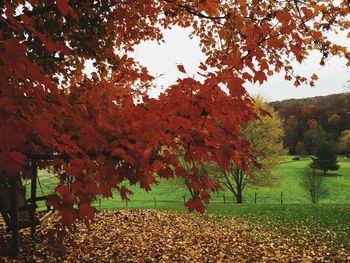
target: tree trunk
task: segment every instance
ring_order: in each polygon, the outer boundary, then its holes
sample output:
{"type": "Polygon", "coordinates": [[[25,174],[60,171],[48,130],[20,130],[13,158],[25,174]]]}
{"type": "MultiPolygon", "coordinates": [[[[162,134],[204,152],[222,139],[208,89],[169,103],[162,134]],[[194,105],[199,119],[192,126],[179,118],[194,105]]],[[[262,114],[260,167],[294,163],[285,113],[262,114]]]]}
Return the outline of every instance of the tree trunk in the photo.
{"type": "Polygon", "coordinates": [[[19,253],[19,235],[18,216],[18,212],[17,193],[16,195],[17,189],[17,185],[16,179],[11,179],[9,183],[10,183],[10,194],[11,214],[11,226],[12,242],[12,246],[11,257],[16,259],[19,253]]]}
{"type": "Polygon", "coordinates": [[[237,191],[236,200],[236,201],[238,204],[242,204],[243,202],[242,191],[237,191]]]}

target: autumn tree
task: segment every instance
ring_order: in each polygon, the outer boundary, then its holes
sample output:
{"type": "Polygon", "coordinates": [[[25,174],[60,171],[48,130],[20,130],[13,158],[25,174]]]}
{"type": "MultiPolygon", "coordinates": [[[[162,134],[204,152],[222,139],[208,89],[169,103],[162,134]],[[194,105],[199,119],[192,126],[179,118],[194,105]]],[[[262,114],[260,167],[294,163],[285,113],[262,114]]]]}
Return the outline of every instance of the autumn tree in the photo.
{"type": "MultiPolygon", "coordinates": [[[[181,179],[180,184],[185,186],[187,189],[189,193],[192,198],[196,198],[198,197],[200,193],[197,189],[200,189],[200,184],[204,183],[210,178],[208,172],[206,168],[208,164],[201,164],[194,162],[190,162],[183,160],[180,162],[182,163],[182,167],[186,173],[192,173],[190,172],[197,174],[199,180],[195,181],[191,181],[187,178],[185,177],[181,179]]],[[[210,196],[209,193],[205,192],[201,194],[203,198],[207,195],[207,200],[210,196]]],[[[178,168],[177,172],[181,175],[182,170],[180,172],[178,168]]]]}
{"type": "Polygon", "coordinates": [[[325,175],[327,171],[331,170],[332,171],[338,170],[339,169],[339,165],[337,163],[337,157],[334,151],[333,150],[332,146],[326,143],[321,143],[318,147],[315,154],[315,157],[316,158],[312,157],[312,162],[310,165],[311,168],[316,169],[322,170],[324,174],[325,175]]]}
{"type": "Polygon", "coordinates": [[[342,127],[342,120],[340,116],[341,115],[336,114],[332,114],[328,119],[328,123],[329,131],[333,138],[333,141],[336,142],[336,138],[340,136],[341,131],[342,127]]]}
{"type": "Polygon", "coordinates": [[[304,155],[307,153],[306,148],[304,142],[300,141],[299,140],[295,147],[295,153],[303,156],[304,155]]]}
{"type": "MultiPolygon", "coordinates": [[[[18,177],[30,165],[53,169],[60,181],[48,201],[59,211],[64,225],[69,225],[78,219],[90,218],[95,214],[91,203],[97,195],[112,197],[112,189],[118,190],[124,200],[131,192],[121,184],[126,180],[147,190],[156,183],[155,172],[165,178],[175,176],[174,170],[181,166],[176,155],[162,149],[184,147],[186,151],[185,159],[201,162],[214,161],[226,170],[232,163],[246,171],[254,159],[248,143],[242,139],[241,127],[256,118],[253,102],[243,87],[250,82],[263,83],[276,72],[284,72],[286,79],[293,81],[296,86],[303,82],[313,85],[317,77],[298,76],[294,71],[291,60],[301,63],[313,49],[321,51],[321,66],[329,55],[341,55],[350,60],[349,51],[327,39],[326,32],[349,30],[347,16],[349,9],[347,1],[248,1],[182,1],[176,0],[106,1],[33,1],[6,0],[0,2],[0,106],[0,173],[5,180],[18,177]],[[134,46],[148,40],[162,41],[162,30],[174,26],[191,27],[193,36],[199,37],[201,50],[207,56],[197,69],[204,79],[200,82],[186,74],[186,69],[179,64],[182,77],[155,100],[146,95],[154,77],[131,57],[134,46]],[[84,62],[92,60],[97,71],[90,80],[84,74],[84,62]]],[[[186,202],[189,208],[203,211],[207,199],[200,194],[216,187],[209,181],[199,185],[199,196],[186,202]]],[[[180,174],[193,182],[200,180],[195,172],[180,174]]]]}
{"type": "Polygon", "coordinates": [[[338,152],[343,153],[350,154],[350,130],[346,130],[342,132],[338,142],[337,145],[337,150],[338,152]]]}
{"type": "Polygon", "coordinates": [[[234,194],[237,203],[242,203],[243,199],[242,198],[243,191],[248,184],[254,184],[255,186],[268,185],[273,184],[276,180],[272,173],[274,168],[279,164],[281,159],[286,153],[283,147],[282,139],[284,135],[282,121],[278,114],[272,107],[267,105],[260,96],[255,99],[256,111],[263,109],[269,113],[268,116],[259,116],[259,119],[250,121],[243,129],[244,136],[251,144],[254,150],[254,157],[259,163],[259,167],[250,166],[252,173],[252,177],[249,176],[247,172],[237,165],[233,165],[227,170],[220,169],[222,170],[217,176],[220,183],[226,186],[226,188],[234,194]]]}
{"type": "Polygon", "coordinates": [[[285,147],[289,148],[290,153],[294,153],[295,151],[295,147],[299,139],[299,125],[300,125],[295,115],[291,115],[285,122],[284,128],[285,134],[284,143],[285,141],[285,147]]]}
{"type": "Polygon", "coordinates": [[[308,153],[315,153],[316,149],[317,149],[318,145],[327,141],[328,141],[328,137],[322,127],[318,124],[317,120],[313,119],[309,119],[307,122],[308,126],[308,129],[304,132],[303,136],[303,140],[308,153]]]}
{"type": "Polygon", "coordinates": [[[179,162],[180,166],[176,168],[174,172],[177,176],[177,178],[174,178],[173,183],[180,186],[185,186],[188,192],[192,199],[197,199],[199,196],[209,202],[210,193],[205,191],[201,192],[199,190],[201,187],[201,185],[212,184],[214,185],[209,187],[210,188],[216,191],[220,189],[220,185],[211,180],[212,177],[210,172],[212,166],[207,162],[199,162],[194,160],[188,155],[186,150],[182,147],[179,147],[175,153],[178,157],[179,162]],[[186,175],[193,173],[197,174],[197,180],[191,180],[186,175]]]}
{"type": "Polygon", "coordinates": [[[338,114],[334,114],[328,118],[328,123],[335,126],[340,120],[341,119],[339,115],[338,114]]]}

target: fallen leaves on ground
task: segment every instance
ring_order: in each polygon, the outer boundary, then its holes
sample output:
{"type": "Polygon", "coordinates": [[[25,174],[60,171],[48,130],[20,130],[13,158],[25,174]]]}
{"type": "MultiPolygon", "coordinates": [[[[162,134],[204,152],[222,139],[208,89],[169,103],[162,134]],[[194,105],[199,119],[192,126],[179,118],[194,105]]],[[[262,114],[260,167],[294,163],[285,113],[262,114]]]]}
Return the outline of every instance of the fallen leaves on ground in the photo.
{"type": "Polygon", "coordinates": [[[66,237],[64,250],[60,250],[55,242],[47,238],[47,233],[58,224],[58,215],[53,215],[37,229],[36,240],[31,240],[28,229],[21,232],[21,249],[19,257],[16,261],[6,258],[0,258],[0,261],[9,262],[236,262],[247,261],[252,262],[321,261],[345,261],[350,260],[350,252],[344,248],[329,246],[322,240],[318,239],[302,238],[302,235],[292,235],[278,231],[256,222],[228,217],[169,211],[145,210],[124,210],[120,211],[103,211],[98,213],[88,226],[82,223],[66,237]]]}

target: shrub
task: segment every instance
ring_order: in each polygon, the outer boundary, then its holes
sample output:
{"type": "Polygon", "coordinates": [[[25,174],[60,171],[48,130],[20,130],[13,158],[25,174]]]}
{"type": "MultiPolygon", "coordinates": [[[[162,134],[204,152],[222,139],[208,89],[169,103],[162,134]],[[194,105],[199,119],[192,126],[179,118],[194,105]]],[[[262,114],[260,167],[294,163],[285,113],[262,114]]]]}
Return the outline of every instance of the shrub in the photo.
{"type": "Polygon", "coordinates": [[[312,203],[317,203],[322,199],[328,196],[329,193],[327,188],[324,184],[324,177],[317,174],[315,170],[316,169],[306,169],[305,171],[305,175],[301,181],[301,185],[305,191],[309,193],[312,203]]]}

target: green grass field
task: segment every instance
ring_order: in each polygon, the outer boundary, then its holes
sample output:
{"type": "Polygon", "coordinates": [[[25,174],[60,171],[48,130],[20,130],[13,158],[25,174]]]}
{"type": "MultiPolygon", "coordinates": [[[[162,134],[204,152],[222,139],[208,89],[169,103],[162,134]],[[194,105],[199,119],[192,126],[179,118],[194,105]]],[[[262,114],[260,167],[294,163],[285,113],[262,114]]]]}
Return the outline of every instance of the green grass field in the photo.
{"type": "MultiPolygon", "coordinates": [[[[281,192],[283,192],[283,204],[310,204],[310,200],[308,194],[300,187],[300,181],[304,175],[304,171],[310,162],[310,158],[303,158],[298,161],[293,161],[289,158],[275,170],[275,174],[280,178],[279,182],[275,185],[271,187],[249,188],[245,189],[243,196],[244,204],[254,204],[255,192],[257,195],[257,204],[272,205],[281,203],[281,192]]],[[[137,208],[154,208],[183,210],[184,195],[186,199],[190,196],[187,190],[179,181],[171,180],[160,180],[159,185],[152,185],[152,191],[146,192],[137,185],[129,187],[133,192],[131,199],[128,203],[122,202],[118,194],[114,192],[114,197],[109,199],[102,199],[94,202],[95,207],[99,209],[106,209],[137,208]]],[[[324,199],[320,201],[320,204],[350,204],[350,160],[340,159],[339,163],[341,167],[339,170],[328,174],[325,178],[325,183],[329,191],[329,195],[324,199]]],[[[213,206],[226,204],[231,206],[235,203],[233,195],[227,191],[222,191],[218,193],[213,193],[210,207],[213,206]]],[[[38,195],[51,193],[58,180],[54,177],[46,177],[42,170],[39,174],[42,179],[40,180],[41,188],[38,185],[38,195]]],[[[45,205],[41,202],[39,206],[45,205]]]]}
{"type": "MultiPolygon", "coordinates": [[[[299,161],[291,161],[290,157],[289,160],[278,167],[275,172],[277,176],[281,178],[279,182],[274,187],[248,188],[245,190],[243,199],[245,204],[254,204],[255,194],[257,192],[257,204],[280,204],[281,200],[281,192],[283,192],[283,204],[301,204],[310,203],[309,195],[300,187],[300,181],[304,175],[304,171],[310,162],[310,158],[305,158],[299,161]]],[[[128,206],[132,207],[140,207],[154,205],[154,196],[157,201],[157,205],[166,207],[172,204],[162,204],[162,201],[176,201],[181,202],[184,196],[189,197],[188,191],[176,181],[172,180],[162,180],[159,184],[154,186],[151,192],[147,193],[136,186],[130,187],[134,193],[128,206]]],[[[319,203],[323,204],[350,204],[350,160],[340,160],[339,164],[341,167],[338,171],[328,174],[325,179],[325,183],[329,190],[329,195],[319,203]]],[[[232,193],[223,190],[219,194],[213,193],[211,202],[214,204],[224,202],[224,195],[226,203],[235,203],[232,193]]],[[[108,206],[113,203],[108,203],[102,202],[108,206]]],[[[118,200],[118,196],[114,199],[118,200]]]]}

